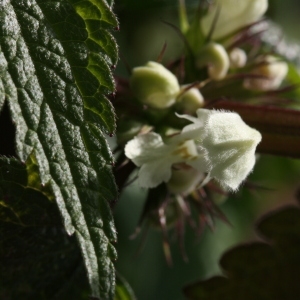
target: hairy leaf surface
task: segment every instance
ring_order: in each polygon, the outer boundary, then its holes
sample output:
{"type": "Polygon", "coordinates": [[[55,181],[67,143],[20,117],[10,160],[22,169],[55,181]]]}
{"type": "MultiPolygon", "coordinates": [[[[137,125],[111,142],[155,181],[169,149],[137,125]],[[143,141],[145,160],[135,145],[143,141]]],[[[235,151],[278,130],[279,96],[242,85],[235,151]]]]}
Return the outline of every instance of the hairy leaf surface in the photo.
{"type": "Polygon", "coordinates": [[[108,30],[117,25],[117,21],[107,3],[103,0],[80,1],[0,0],[0,41],[1,45],[0,56],[0,104],[6,99],[9,104],[13,120],[16,125],[16,137],[17,153],[22,161],[26,161],[30,153],[34,150],[40,173],[42,183],[50,185],[62,216],[65,227],[69,234],[76,233],[84,259],[93,296],[105,299],[113,299],[115,284],[114,268],[112,262],[116,257],[115,250],[111,243],[116,240],[115,228],[109,205],[116,197],[116,189],[110,166],[114,161],[103,133],[113,133],[115,129],[115,116],[112,106],[104,95],[114,90],[114,83],[110,68],[117,61],[117,50],[114,40],[108,30]]]}

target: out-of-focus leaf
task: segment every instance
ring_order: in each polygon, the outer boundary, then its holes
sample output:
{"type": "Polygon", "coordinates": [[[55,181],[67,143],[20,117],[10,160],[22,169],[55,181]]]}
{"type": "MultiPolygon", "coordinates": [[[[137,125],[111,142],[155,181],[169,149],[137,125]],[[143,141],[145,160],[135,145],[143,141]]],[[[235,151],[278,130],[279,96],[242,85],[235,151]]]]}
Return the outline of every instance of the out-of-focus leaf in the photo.
{"type": "Polygon", "coordinates": [[[118,273],[117,272],[116,283],[116,288],[115,299],[113,300],[136,300],[136,298],[133,291],[127,281],[118,273]]]}
{"type": "Polygon", "coordinates": [[[42,1],[38,0],[21,1],[17,0],[0,1],[0,105],[5,97],[9,105],[16,128],[16,151],[21,161],[26,161],[29,155],[34,151],[40,173],[42,185],[49,184],[59,208],[66,230],[69,234],[76,233],[83,256],[93,297],[113,300],[115,288],[115,276],[113,262],[116,258],[116,252],[112,244],[117,239],[110,204],[117,196],[117,191],[111,169],[113,158],[103,133],[113,133],[115,129],[115,116],[113,108],[105,95],[113,92],[115,87],[111,69],[117,59],[117,48],[109,30],[119,25],[106,0],[81,1],[75,0],[42,1]]]}
{"type": "Polygon", "coordinates": [[[267,242],[255,242],[238,246],[225,253],[221,259],[220,263],[225,276],[216,276],[207,280],[200,281],[185,287],[184,292],[188,299],[200,300],[272,300],[276,299],[293,300],[300,298],[300,287],[299,283],[300,269],[300,209],[297,207],[286,207],[268,214],[261,219],[257,226],[258,234],[267,242]]]}
{"type": "Polygon", "coordinates": [[[213,107],[217,109],[224,109],[237,112],[247,124],[256,129],[262,134],[262,141],[258,146],[257,150],[261,153],[286,156],[291,157],[300,158],[300,111],[275,107],[262,106],[258,106],[230,101],[220,101],[213,104],[213,107]]]}
{"type": "Polygon", "coordinates": [[[300,67],[297,68],[294,64],[290,63],[288,64],[289,68],[288,73],[286,79],[287,83],[294,87],[288,91],[284,93],[284,97],[288,99],[292,99],[293,101],[293,103],[291,103],[291,107],[294,107],[294,105],[296,109],[299,109],[300,107],[300,71],[299,69],[300,67]]]}
{"type": "Polygon", "coordinates": [[[61,222],[59,212],[54,202],[54,197],[50,185],[42,185],[39,176],[38,166],[36,164],[34,155],[31,155],[25,164],[15,159],[0,157],[0,181],[1,185],[0,194],[0,272],[1,276],[0,285],[0,298],[9,300],[16,299],[63,299],[63,295],[67,295],[73,299],[84,299],[88,294],[88,283],[85,276],[83,262],[75,237],[70,238],[65,231],[61,222]]]}

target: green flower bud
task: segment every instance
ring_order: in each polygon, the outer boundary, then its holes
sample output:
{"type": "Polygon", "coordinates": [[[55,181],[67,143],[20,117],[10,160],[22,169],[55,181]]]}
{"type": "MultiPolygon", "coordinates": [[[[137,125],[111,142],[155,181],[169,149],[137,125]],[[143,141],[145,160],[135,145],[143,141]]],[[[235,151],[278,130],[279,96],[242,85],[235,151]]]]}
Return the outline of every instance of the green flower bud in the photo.
{"type": "Polygon", "coordinates": [[[243,50],[239,48],[235,48],[231,50],[229,54],[230,63],[230,67],[233,68],[241,68],[245,66],[247,61],[247,56],[244,50],[243,50]]]}
{"type": "Polygon", "coordinates": [[[263,76],[260,78],[248,78],[244,80],[244,87],[251,90],[261,91],[265,91],[274,90],[279,87],[286,76],[288,71],[288,66],[286,62],[280,61],[274,56],[269,55],[267,56],[260,57],[255,61],[259,64],[250,72],[254,75],[263,76]]]}
{"type": "Polygon", "coordinates": [[[219,39],[245,26],[255,22],[261,18],[266,11],[268,7],[268,0],[215,0],[208,13],[201,20],[201,27],[204,34],[208,35],[213,25],[216,16],[217,16],[216,23],[216,25],[212,34],[212,39],[219,39]],[[219,9],[219,16],[216,15],[219,9]]]}
{"type": "Polygon", "coordinates": [[[153,108],[162,109],[167,108],[174,104],[177,96],[180,90],[180,87],[177,79],[174,74],[173,74],[162,65],[158,63],[149,61],[145,66],[137,67],[133,69],[131,78],[130,83],[132,90],[138,99],[143,103],[153,108]]]}
{"type": "Polygon", "coordinates": [[[222,45],[212,42],[207,45],[203,48],[202,48],[197,57],[196,63],[197,67],[201,68],[202,67],[206,65],[208,68],[208,73],[210,78],[214,80],[222,80],[227,74],[229,67],[230,63],[228,55],[225,49],[222,45]]]}
{"type": "Polygon", "coordinates": [[[195,190],[200,183],[204,178],[204,173],[197,170],[187,165],[183,165],[177,168],[173,168],[171,178],[167,185],[169,191],[174,194],[181,194],[184,196],[188,195],[190,193],[195,190]]]}
{"type": "Polygon", "coordinates": [[[178,108],[184,111],[185,113],[190,114],[195,114],[197,109],[202,108],[204,105],[204,99],[198,88],[194,87],[188,89],[184,91],[189,85],[182,85],[181,88],[182,93],[177,99],[177,104],[178,108]]]}

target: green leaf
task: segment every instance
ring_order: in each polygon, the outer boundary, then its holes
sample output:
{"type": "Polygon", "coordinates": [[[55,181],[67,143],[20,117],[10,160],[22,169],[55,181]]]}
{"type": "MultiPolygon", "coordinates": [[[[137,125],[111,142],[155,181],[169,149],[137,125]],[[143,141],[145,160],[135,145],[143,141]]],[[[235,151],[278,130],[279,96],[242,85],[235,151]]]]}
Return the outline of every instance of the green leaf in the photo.
{"type": "Polygon", "coordinates": [[[117,21],[106,2],[101,0],[85,1],[25,1],[12,0],[1,1],[0,10],[1,23],[0,28],[0,87],[1,97],[7,99],[16,127],[16,137],[17,153],[22,161],[26,161],[30,153],[34,151],[39,169],[42,184],[50,185],[64,222],[64,226],[70,235],[75,232],[83,255],[92,292],[92,296],[105,299],[114,299],[115,275],[112,261],[116,259],[115,250],[111,243],[116,241],[116,233],[109,203],[116,198],[117,192],[110,165],[114,162],[103,132],[113,134],[115,127],[115,116],[112,106],[104,95],[114,91],[114,83],[110,68],[116,61],[116,47],[108,29],[117,25],[117,21]]]}
{"type": "Polygon", "coordinates": [[[238,300],[242,299],[247,300],[268,300],[279,299],[292,300],[298,298],[300,294],[299,278],[300,274],[300,209],[297,207],[286,207],[268,214],[259,222],[257,227],[258,233],[266,242],[255,242],[238,246],[225,253],[221,259],[220,263],[226,277],[222,276],[216,276],[206,280],[197,282],[186,287],[184,291],[188,299],[215,300],[238,300]]]}
{"type": "Polygon", "coordinates": [[[136,298],[133,291],[127,281],[118,273],[117,272],[116,285],[116,292],[114,300],[136,300],[136,298]]]}
{"type": "Polygon", "coordinates": [[[35,162],[34,155],[31,155],[25,164],[15,159],[0,157],[0,181],[1,185],[0,194],[0,255],[1,259],[0,272],[1,276],[0,287],[0,299],[67,299],[62,296],[67,295],[72,299],[83,299],[83,295],[87,293],[88,283],[85,277],[81,255],[74,238],[68,237],[61,223],[57,207],[53,201],[53,196],[50,185],[41,185],[38,168],[35,162]]]}
{"type": "Polygon", "coordinates": [[[42,185],[40,180],[38,167],[36,163],[34,155],[31,154],[25,164],[13,158],[0,157],[0,200],[0,221],[25,227],[26,226],[37,226],[40,224],[44,224],[44,219],[49,218],[48,222],[52,219],[54,225],[57,220],[57,215],[54,208],[54,197],[51,188],[48,184],[42,185]]]}

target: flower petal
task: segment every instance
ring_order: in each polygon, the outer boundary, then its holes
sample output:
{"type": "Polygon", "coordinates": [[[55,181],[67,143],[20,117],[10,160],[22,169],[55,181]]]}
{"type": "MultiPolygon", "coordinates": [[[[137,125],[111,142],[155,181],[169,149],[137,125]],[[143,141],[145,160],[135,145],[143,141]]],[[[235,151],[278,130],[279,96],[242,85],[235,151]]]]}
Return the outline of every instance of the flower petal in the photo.
{"type": "Polygon", "coordinates": [[[156,152],[155,149],[161,149],[164,144],[160,135],[156,133],[151,132],[149,133],[137,136],[132,140],[127,143],[125,147],[125,155],[130,159],[138,166],[140,166],[145,163],[152,160],[154,156],[159,156],[159,153],[156,152]]]}
{"type": "Polygon", "coordinates": [[[152,161],[151,163],[143,164],[139,171],[138,176],[138,182],[141,187],[149,188],[153,188],[157,186],[163,182],[166,182],[170,180],[171,176],[171,167],[172,163],[163,159],[159,159],[159,160],[152,161]]]}
{"type": "Polygon", "coordinates": [[[173,164],[197,159],[198,154],[196,146],[193,140],[181,141],[174,140],[171,137],[168,144],[164,144],[161,136],[155,133],[147,133],[147,134],[136,136],[133,140],[129,141],[125,147],[125,155],[135,163],[139,167],[141,167],[138,176],[139,183],[141,187],[151,188],[156,186],[163,182],[167,182],[171,176],[171,169],[173,164]]]}
{"type": "Polygon", "coordinates": [[[220,11],[212,38],[217,39],[221,38],[243,27],[256,21],[266,12],[268,5],[268,0],[216,0],[214,4],[208,14],[201,19],[201,26],[204,33],[206,36],[208,34],[211,28],[218,10],[220,9],[220,11]]]}
{"type": "Polygon", "coordinates": [[[205,126],[205,135],[202,141],[202,146],[206,151],[205,155],[209,163],[210,176],[218,180],[223,187],[226,187],[232,190],[236,190],[241,183],[251,171],[255,163],[255,150],[257,145],[261,140],[261,135],[259,132],[245,124],[238,114],[229,112],[218,112],[211,115],[205,126]]]}
{"type": "Polygon", "coordinates": [[[211,113],[211,111],[207,109],[199,109],[195,112],[197,113],[197,118],[185,114],[183,115],[176,114],[177,117],[186,119],[192,122],[192,124],[185,126],[182,131],[181,134],[175,137],[178,140],[185,140],[194,139],[199,140],[202,134],[203,129],[206,121],[211,113]]]}

